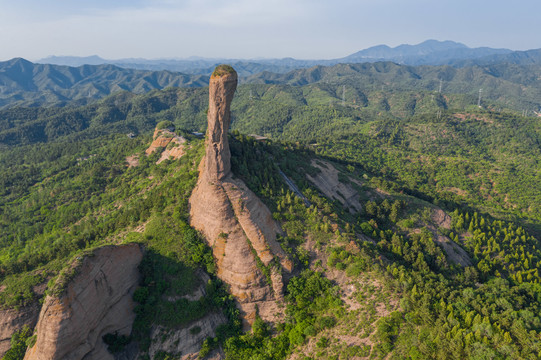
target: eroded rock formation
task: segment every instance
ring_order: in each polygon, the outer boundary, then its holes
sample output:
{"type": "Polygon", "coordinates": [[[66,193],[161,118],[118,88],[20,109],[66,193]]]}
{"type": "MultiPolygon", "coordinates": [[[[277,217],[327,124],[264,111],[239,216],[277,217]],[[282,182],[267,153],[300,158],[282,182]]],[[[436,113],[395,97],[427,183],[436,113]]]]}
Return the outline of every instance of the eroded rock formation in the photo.
{"type": "Polygon", "coordinates": [[[160,159],[156,163],[158,164],[168,159],[178,159],[184,155],[184,147],[186,142],[185,138],[174,133],[174,132],[167,129],[157,129],[156,127],[153,137],[153,141],[149,147],[145,152],[148,156],[149,155],[157,151],[162,151],[160,159]]]}
{"type": "MultiPolygon", "coordinates": [[[[207,338],[216,336],[215,330],[221,325],[227,323],[227,318],[220,312],[212,312],[197,320],[189,324],[189,326],[172,329],[159,325],[152,326],[150,336],[152,340],[148,354],[153,360],[160,351],[172,354],[182,354],[181,360],[197,359],[203,343],[207,338]],[[167,337],[162,336],[167,333],[167,337]]],[[[190,301],[196,301],[207,295],[206,289],[206,285],[210,278],[205,272],[198,272],[197,276],[201,279],[200,285],[192,294],[181,296],[190,301]]]]}
{"type": "Polygon", "coordinates": [[[132,297],[139,280],[138,266],[144,253],[138,243],[118,246],[107,246],[96,249],[92,254],[81,259],[76,274],[67,284],[61,296],[47,296],[43,305],[35,331],[37,338],[36,344],[26,352],[25,360],[48,360],[113,359],[102,339],[103,335],[116,332],[121,335],[129,335],[135,315],[132,297]]]}
{"type": "Polygon", "coordinates": [[[283,232],[273,219],[269,210],[241,180],[233,177],[231,171],[229,146],[227,136],[230,123],[230,106],[237,84],[237,74],[230,66],[219,65],[210,79],[209,96],[208,126],[206,145],[206,154],[199,167],[200,173],[198,183],[190,199],[190,219],[192,226],[201,231],[212,248],[217,264],[218,276],[230,286],[230,291],[236,298],[246,323],[252,323],[258,310],[264,320],[272,321],[279,312],[278,303],[282,299],[283,291],[282,271],[292,271],[292,264],[276,241],[276,234],[283,232]]]}
{"type": "Polygon", "coordinates": [[[209,181],[214,181],[223,180],[231,171],[230,159],[231,158],[228,140],[228,132],[230,125],[230,107],[237,85],[237,74],[233,68],[225,65],[221,65],[216,68],[210,80],[209,87],[209,99],[208,120],[207,137],[204,174],[209,181]]]}

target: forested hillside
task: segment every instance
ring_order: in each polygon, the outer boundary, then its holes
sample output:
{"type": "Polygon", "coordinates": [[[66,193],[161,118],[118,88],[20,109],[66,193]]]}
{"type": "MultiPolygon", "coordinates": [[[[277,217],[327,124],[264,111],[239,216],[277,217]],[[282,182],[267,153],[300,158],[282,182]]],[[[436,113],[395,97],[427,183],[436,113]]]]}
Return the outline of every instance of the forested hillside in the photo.
{"type": "MultiPolygon", "coordinates": [[[[537,161],[540,155],[540,125],[537,117],[524,117],[519,113],[499,108],[501,104],[491,103],[487,110],[468,105],[470,97],[459,95],[434,95],[429,93],[396,92],[389,95],[378,90],[361,92],[346,88],[345,100],[342,104],[343,87],[326,84],[314,84],[301,87],[282,85],[241,85],[232,106],[233,128],[247,134],[259,134],[278,140],[299,141],[307,145],[312,144],[313,152],[336,159],[361,162],[366,169],[398,182],[406,190],[425,194],[427,198],[474,204],[491,213],[519,217],[536,224],[541,218],[539,172],[537,161]]],[[[205,131],[205,114],[207,103],[203,89],[170,89],[137,96],[126,92],[114,95],[97,103],[77,108],[46,108],[12,109],[0,111],[0,145],[7,149],[22,145],[40,144],[52,141],[73,141],[111,134],[146,133],[160,121],[167,119],[186,131],[205,131]]],[[[4,178],[4,194],[13,194],[9,187],[32,181],[33,176],[25,176],[25,180],[9,180],[19,172],[13,171],[4,178]]],[[[5,150],[5,158],[13,159],[9,151],[5,150]]]]}
{"type": "MultiPolygon", "coordinates": [[[[243,63],[244,75],[240,79],[241,84],[273,84],[279,86],[289,85],[300,86],[316,84],[326,92],[332,92],[331,98],[320,98],[316,101],[342,101],[362,107],[366,106],[366,99],[371,93],[380,92],[381,110],[387,110],[386,98],[402,98],[405,113],[398,114],[395,110],[395,116],[405,117],[411,114],[419,98],[429,95],[435,105],[446,108],[448,101],[461,100],[454,108],[478,103],[481,88],[481,105],[487,107],[497,103],[497,108],[509,108],[532,116],[541,109],[541,65],[535,63],[519,64],[502,62],[458,67],[446,66],[410,66],[387,62],[373,63],[341,63],[330,66],[317,66],[288,71],[271,64],[243,63]]],[[[109,95],[126,91],[141,94],[170,87],[204,87],[208,82],[208,75],[187,75],[179,72],[132,70],[109,65],[87,65],[76,67],[31,63],[23,59],[15,59],[0,63],[0,108],[23,107],[79,106],[92,103],[109,95]]],[[[207,73],[211,72],[212,65],[208,65],[207,73]]]]}
{"type": "MultiPolygon", "coordinates": [[[[100,245],[139,242],[148,249],[140,269],[143,277],[137,296],[137,317],[131,338],[113,338],[111,351],[123,352],[127,343],[136,344],[142,355],[166,360],[182,356],[164,345],[169,336],[183,328],[199,333],[193,323],[213,313],[224,321],[202,344],[200,356],[218,352],[228,359],[331,359],[364,358],[464,359],[505,358],[535,359],[541,356],[541,305],[539,237],[541,233],[540,118],[524,115],[515,105],[535,103],[535,71],[519,92],[519,81],[506,74],[500,85],[517,91],[511,103],[496,95],[477,106],[477,90],[464,90],[468,73],[450,68],[422,70],[384,63],[313,69],[279,78],[280,84],[246,84],[239,86],[232,104],[232,169],[267,205],[285,232],[277,239],[297,269],[287,282],[283,319],[272,325],[256,319],[251,333],[242,333],[238,311],[218,279],[210,249],[188,223],[188,198],[196,182],[203,141],[190,132],[206,130],[207,88],[174,88],[138,95],[124,91],[80,107],[16,107],[0,110],[0,303],[2,308],[22,307],[59,290],[54,281],[67,262],[100,245]],[[187,140],[186,153],[179,159],[156,164],[159,154],[145,155],[153,129],[163,120],[171,121],[187,140]],[[203,297],[191,301],[189,295],[201,286],[206,289],[203,297]],[[442,93],[436,92],[445,69],[449,74],[442,93]],[[303,198],[292,191],[282,174],[298,186],[303,198]],[[269,137],[266,142],[255,141],[249,133],[269,137]],[[404,79],[393,88],[390,79],[404,79]],[[155,334],[153,325],[167,329],[155,334]],[[332,190],[321,184],[332,181],[332,190]]],[[[488,79],[487,69],[471,73],[472,79],[488,79]]],[[[25,349],[27,331],[13,341],[25,349]]]]}
{"type": "Polygon", "coordinates": [[[541,89],[540,75],[541,69],[538,65],[518,65],[506,63],[500,63],[483,66],[475,65],[467,67],[457,68],[449,66],[412,66],[400,65],[389,62],[349,64],[340,64],[329,67],[317,66],[312,68],[297,70],[284,74],[274,74],[265,72],[248,77],[246,81],[252,83],[303,85],[315,83],[321,83],[346,86],[346,94],[349,89],[355,89],[359,91],[369,91],[380,90],[387,94],[405,91],[420,92],[424,91],[436,94],[463,94],[478,99],[479,89],[483,89],[482,94],[482,99],[499,102],[501,106],[509,107],[522,110],[538,111],[540,105],[539,96],[541,89]]]}
{"type": "Polygon", "coordinates": [[[50,106],[81,105],[89,103],[113,93],[121,91],[128,91],[141,94],[156,89],[161,89],[172,86],[181,87],[196,87],[203,86],[208,83],[208,77],[197,75],[192,76],[168,71],[150,71],[126,69],[111,65],[84,65],[77,67],[73,67],[45,64],[35,64],[21,58],[17,58],[0,63],[0,108],[17,105],[22,106],[35,106],[46,105],[50,106]]]}

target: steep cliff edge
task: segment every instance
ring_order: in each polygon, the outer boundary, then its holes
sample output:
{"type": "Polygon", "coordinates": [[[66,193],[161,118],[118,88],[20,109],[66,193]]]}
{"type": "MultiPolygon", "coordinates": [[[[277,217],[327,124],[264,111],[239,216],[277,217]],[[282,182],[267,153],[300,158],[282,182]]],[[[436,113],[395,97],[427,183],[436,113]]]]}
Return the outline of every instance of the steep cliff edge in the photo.
{"type": "Polygon", "coordinates": [[[276,241],[276,234],[283,232],[273,219],[269,210],[241,180],[233,177],[231,170],[229,145],[227,135],[230,124],[230,107],[237,85],[237,73],[229,66],[219,65],[210,79],[209,92],[208,126],[206,145],[206,153],[199,167],[199,179],[190,199],[190,219],[191,225],[202,232],[213,251],[217,264],[218,276],[230,286],[230,291],[237,300],[245,321],[251,324],[258,313],[264,320],[273,321],[279,311],[277,303],[283,298],[282,271],[291,272],[292,264],[276,241]]]}
{"type": "Polygon", "coordinates": [[[138,266],[144,253],[138,243],[118,246],[107,246],[96,249],[91,254],[80,259],[75,276],[68,281],[60,297],[47,296],[43,305],[35,331],[37,338],[35,345],[26,352],[25,360],[74,359],[114,359],[101,339],[104,334],[117,332],[122,335],[129,335],[135,317],[132,296],[139,280],[138,266]]]}

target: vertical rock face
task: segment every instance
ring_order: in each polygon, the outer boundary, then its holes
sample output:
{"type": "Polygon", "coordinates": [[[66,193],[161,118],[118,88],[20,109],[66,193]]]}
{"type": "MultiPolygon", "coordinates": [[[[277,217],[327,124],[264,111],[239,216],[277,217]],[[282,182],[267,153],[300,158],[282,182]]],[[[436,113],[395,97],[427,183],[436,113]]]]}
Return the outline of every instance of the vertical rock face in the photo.
{"type": "Polygon", "coordinates": [[[230,116],[230,107],[237,85],[237,74],[233,68],[227,65],[219,65],[212,74],[209,85],[209,98],[208,121],[206,152],[205,158],[206,174],[209,181],[215,181],[222,180],[229,174],[231,169],[230,160],[230,151],[227,136],[231,121],[230,116]]]}
{"type": "Polygon", "coordinates": [[[282,273],[292,271],[292,264],[276,241],[276,234],[283,232],[273,219],[269,210],[241,180],[233,177],[231,173],[229,144],[227,138],[230,121],[229,109],[237,83],[237,75],[231,67],[222,65],[217,67],[210,80],[207,143],[206,154],[201,163],[199,179],[190,199],[190,222],[194,227],[202,232],[212,249],[217,264],[218,276],[230,286],[230,291],[235,297],[247,325],[254,321],[257,311],[264,320],[273,321],[279,311],[278,304],[282,299],[282,273]]]}
{"type": "Polygon", "coordinates": [[[67,283],[65,291],[60,297],[47,296],[43,305],[35,331],[37,337],[35,345],[26,352],[25,360],[50,360],[113,359],[102,339],[103,335],[117,332],[122,335],[129,335],[135,315],[132,295],[139,282],[138,266],[144,254],[138,243],[118,246],[107,246],[97,249],[90,255],[83,258],[75,276],[67,283]]]}

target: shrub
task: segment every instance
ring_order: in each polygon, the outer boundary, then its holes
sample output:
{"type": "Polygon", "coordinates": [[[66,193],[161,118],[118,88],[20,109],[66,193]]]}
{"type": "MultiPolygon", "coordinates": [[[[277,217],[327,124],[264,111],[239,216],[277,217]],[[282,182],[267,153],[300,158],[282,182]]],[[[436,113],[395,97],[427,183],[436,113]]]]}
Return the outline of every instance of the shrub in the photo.
{"type": "Polygon", "coordinates": [[[119,335],[116,331],[114,334],[110,333],[106,334],[102,337],[104,343],[108,345],[108,351],[112,353],[117,353],[121,351],[125,348],[125,346],[131,342],[131,337],[124,335],[119,335]]]}
{"type": "Polygon", "coordinates": [[[174,130],[175,126],[171,121],[165,120],[160,122],[159,122],[156,127],[156,129],[160,130],[164,129],[173,128],[174,130]]]}
{"type": "Polygon", "coordinates": [[[29,327],[25,325],[19,332],[16,332],[12,335],[10,343],[11,347],[5,354],[2,360],[22,360],[25,355],[27,347],[27,341],[32,338],[32,331],[29,327]]]}
{"type": "Polygon", "coordinates": [[[330,343],[329,339],[326,337],[322,337],[317,341],[316,345],[318,348],[322,348],[323,349],[328,347],[330,343]]]}

